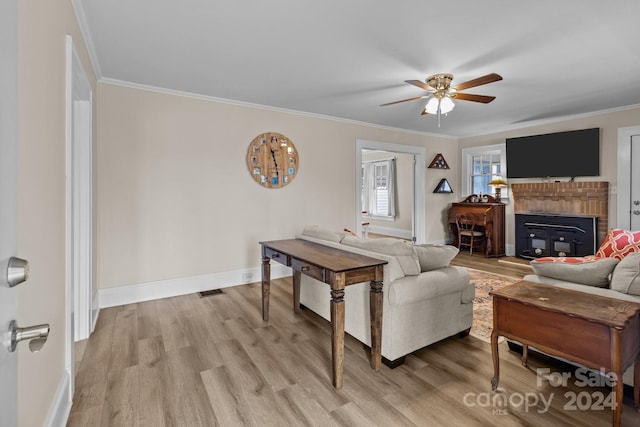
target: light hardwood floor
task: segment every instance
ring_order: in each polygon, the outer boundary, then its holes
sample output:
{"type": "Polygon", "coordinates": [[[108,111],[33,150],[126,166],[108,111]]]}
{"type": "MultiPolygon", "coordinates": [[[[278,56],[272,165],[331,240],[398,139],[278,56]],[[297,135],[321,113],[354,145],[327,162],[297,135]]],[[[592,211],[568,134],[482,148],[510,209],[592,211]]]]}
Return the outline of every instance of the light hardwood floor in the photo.
{"type": "MultiPolygon", "coordinates": [[[[291,279],[272,280],[270,322],[261,320],[261,292],[259,283],[226,288],[223,294],[202,298],[195,294],[105,309],[101,310],[96,329],[89,340],[78,344],[76,388],[68,426],[386,426],[606,426],[611,424],[611,410],[570,410],[562,407],[569,402],[564,393],[582,394],[581,406],[597,398],[600,391],[608,396],[609,388],[579,388],[571,378],[567,387],[553,387],[546,380],[538,387],[535,369],[551,362],[531,356],[529,369],[523,367],[517,354],[509,351],[505,343],[500,344],[501,370],[500,394],[492,392],[490,382],[493,370],[489,344],[472,337],[452,337],[418,351],[407,357],[405,364],[393,370],[384,365],[379,373],[370,370],[368,349],[350,336],[346,337],[344,387],[336,391],[331,385],[330,327],[325,320],[305,309],[299,316],[292,312],[291,279]],[[552,402],[546,410],[541,398],[552,402]]],[[[479,257],[460,254],[453,263],[510,275],[525,274],[528,269],[479,257]]],[[[640,426],[640,415],[626,399],[622,425],[640,426]]]]}

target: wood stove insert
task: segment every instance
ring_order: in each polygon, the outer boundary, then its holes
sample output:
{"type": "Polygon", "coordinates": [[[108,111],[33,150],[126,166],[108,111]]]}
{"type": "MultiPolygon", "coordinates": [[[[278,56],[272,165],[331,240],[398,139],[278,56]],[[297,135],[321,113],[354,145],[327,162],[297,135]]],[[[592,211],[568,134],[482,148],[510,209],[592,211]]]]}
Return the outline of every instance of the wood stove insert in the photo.
{"type": "Polygon", "coordinates": [[[595,254],[597,238],[597,216],[581,216],[550,213],[522,213],[515,215],[516,257],[531,259],[549,256],[562,256],[577,257],[595,254]]]}

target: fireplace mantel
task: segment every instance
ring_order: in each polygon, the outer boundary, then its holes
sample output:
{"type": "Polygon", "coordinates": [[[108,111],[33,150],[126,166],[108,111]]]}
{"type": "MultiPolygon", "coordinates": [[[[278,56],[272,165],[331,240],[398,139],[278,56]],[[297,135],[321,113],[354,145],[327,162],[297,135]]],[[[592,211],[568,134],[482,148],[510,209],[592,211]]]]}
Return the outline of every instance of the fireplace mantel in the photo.
{"type": "Polygon", "coordinates": [[[608,221],[608,182],[600,181],[596,182],[551,182],[529,183],[511,183],[511,190],[514,202],[514,213],[544,212],[549,213],[585,215],[598,217],[598,243],[602,242],[609,228],[608,221]]]}

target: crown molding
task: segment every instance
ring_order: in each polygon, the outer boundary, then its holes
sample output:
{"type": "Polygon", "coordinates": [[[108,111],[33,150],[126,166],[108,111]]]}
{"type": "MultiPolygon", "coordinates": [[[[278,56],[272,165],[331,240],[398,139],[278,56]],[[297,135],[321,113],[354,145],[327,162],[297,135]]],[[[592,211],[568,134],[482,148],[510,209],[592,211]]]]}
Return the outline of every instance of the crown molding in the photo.
{"type": "Polygon", "coordinates": [[[271,106],[204,95],[189,92],[170,89],[109,78],[102,78],[97,82],[106,84],[173,95],[219,103],[271,111],[307,117],[316,118],[338,122],[375,128],[389,131],[406,133],[408,134],[441,138],[454,140],[458,141],[458,137],[426,132],[415,131],[399,128],[384,126],[376,124],[319,114],[271,106]]]}
{"type": "Polygon", "coordinates": [[[71,0],[72,7],[74,10],[80,31],[83,37],[85,46],[97,80],[102,79],[102,74],[99,63],[98,58],[91,35],[91,34],[84,11],[84,9],[80,0],[71,0]]]}
{"type": "Polygon", "coordinates": [[[545,119],[534,120],[520,123],[495,129],[489,132],[463,136],[458,137],[460,141],[468,138],[472,138],[494,134],[537,126],[562,122],[578,119],[585,118],[620,112],[636,109],[640,108],[640,104],[632,104],[632,105],[617,107],[609,109],[572,115],[561,116],[545,119]]]}

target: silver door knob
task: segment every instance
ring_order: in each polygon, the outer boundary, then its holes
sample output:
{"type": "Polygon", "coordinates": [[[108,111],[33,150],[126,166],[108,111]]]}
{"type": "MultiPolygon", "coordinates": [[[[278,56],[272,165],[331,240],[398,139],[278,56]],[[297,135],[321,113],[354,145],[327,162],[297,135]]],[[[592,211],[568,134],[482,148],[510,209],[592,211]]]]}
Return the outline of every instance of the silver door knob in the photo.
{"type": "Polygon", "coordinates": [[[634,210],[633,213],[635,215],[640,215],[640,210],[634,210]]]}
{"type": "Polygon", "coordinates": [[[11,339],[9,347],[9,351],[11,352],[15,351],[18,343],[22,341],[29,341],[29,348],[31,352],[36,353],[43,347],[47,340],[50,330],[49,324],[44,324],[23,328],[18,327],[16,321],[12,320],[10,323],[10,331],[11,339]]]}
{"type": "Polygon", "coordinates": [[[640,205],[640,200],[635,200],[634,199],[633,204],[637,206],[638,205],[640,205]]]}
{"type": "Polygon", "coordinates": [[[29,278],[29,262],[23,259],[15,257],[10,257],[7,268],[7,281],[10,287],[13,287],[25,281],[29,278]]]}

